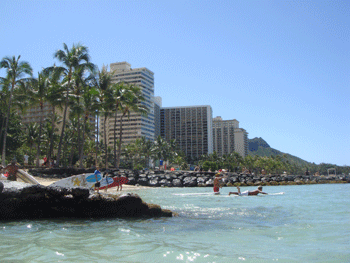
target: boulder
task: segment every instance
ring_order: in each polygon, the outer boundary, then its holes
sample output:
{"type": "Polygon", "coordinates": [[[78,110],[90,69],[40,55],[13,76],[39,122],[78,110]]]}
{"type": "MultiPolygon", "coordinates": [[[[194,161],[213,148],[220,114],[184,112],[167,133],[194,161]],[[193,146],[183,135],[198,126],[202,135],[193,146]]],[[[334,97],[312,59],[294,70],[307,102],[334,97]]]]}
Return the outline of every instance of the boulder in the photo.
{"type": "Polygon", "coordinates": [[[158,179],[157,178],[155,179],[151,179],[148,183],[148,185],[152,187],[156,187],[160,185],[158,179]]]}
{"type": "Polygon", "coordinates": [[[173,186],[170,180],[163,179],[159,181],[159,185],[168,187],[172,187],[173,186]]]}
{"type": "Polygon", "coordinates": [[[197,183],[198,185],[203,184],[205,184],[206,180],[206,179],[202,177],[198,177],[197,179],[197,183]]]}
{"type": "Polygon", "coordinates": [[[183,185],[181,180],[179,179],[175,179],[172,181],[172,185],[175,187],[182,187],[183,185]]]}
{"type": "Polygon", "coordinates": [[[136,181],[135,177],[130,177],[128,178],[129,182],[126,184],[131,185],[135,185],[137,183],[137,179],[136,181]]]}
{"type": "Polygon", "coordinates": [[[0,194],[0,220],[36,219],[45,218],[99,218],[116,217],[121,218],[138,217],[155,217],[164,216],[168,217],[173,215],[172,211],[161,209],[161,206],[146,203],[136,194],[113,195],[105,193],[97,193],[91,192],[86,188],[77,188],[47,187],[40,185],[33,185],[24,183],[5,181],[3,190],[0,194]]]}
{"type": "Polygon", "coordinates": [[[142,186],[148,186],[148,179],[146,178],[139,178],[137,181],[138,184],[142,186]]]}
{"type": "Polygon", "coordinates": [[[197,186],[197,178],[195,177],[185,177],[183,181],[183,186],[188,187],[193,187],[197,186]]]}

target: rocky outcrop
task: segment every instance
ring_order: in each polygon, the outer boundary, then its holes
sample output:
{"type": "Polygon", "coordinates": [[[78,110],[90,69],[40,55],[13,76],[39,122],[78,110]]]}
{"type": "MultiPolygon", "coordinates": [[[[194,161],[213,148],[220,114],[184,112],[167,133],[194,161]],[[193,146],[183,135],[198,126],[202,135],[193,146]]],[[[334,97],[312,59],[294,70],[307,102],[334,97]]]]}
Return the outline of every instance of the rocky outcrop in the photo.
{"type": "Polygon", "coordinates": [[[160,206],[146,203],[136,194],[130,194],[116,195],[91,193],[87,188],[68,188],[33,185],[19,182],[3,181],[4,188],[0,194],[0,220],[34,219],[45,218],[105,218],[109,217],[118,218],[164,217],[170,217],[174,214],[169,210],[161,209],[160,206]]]}

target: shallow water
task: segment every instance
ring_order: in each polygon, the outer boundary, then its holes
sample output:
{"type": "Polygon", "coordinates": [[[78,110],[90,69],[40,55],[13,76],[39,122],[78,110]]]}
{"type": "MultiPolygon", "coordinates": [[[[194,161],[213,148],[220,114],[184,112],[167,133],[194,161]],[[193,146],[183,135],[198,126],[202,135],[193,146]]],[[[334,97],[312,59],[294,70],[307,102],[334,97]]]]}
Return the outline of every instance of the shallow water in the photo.
{"type": "MultiPolygon", "coordinates": [[[[171,218],[127,220],[122,219],[96,220],[47,220],[7,222],[0,222],[0,262],[166,262],[337,262],[350,262],[350,184],[326,185],[277,186],[263,187],[265,191],[276,195],[240,197],[227,195],[229,191],[236,191],[235,188],[228,187],[221,189],[221,195],[213,195],[210,188],[158,188],[144,189],[136,191],[146,202],[158,204],[165,208],[175,211],[180,216],[171,218]]],[[[241,187],[242,192],[253,187],[241,187]]]]}

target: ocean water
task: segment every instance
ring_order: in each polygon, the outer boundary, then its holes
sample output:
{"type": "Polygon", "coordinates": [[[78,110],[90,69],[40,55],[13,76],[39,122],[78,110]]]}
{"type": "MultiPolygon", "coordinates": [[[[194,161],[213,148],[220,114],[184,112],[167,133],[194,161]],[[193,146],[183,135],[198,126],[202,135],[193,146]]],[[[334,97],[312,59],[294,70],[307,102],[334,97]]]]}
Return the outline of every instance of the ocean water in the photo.
{"type": "MultiPolygon", "coordinates": [[[[178,213],[178,217],[153,219],[53,220],[33,220],[10,222],[0,222],[0,262],[173,262],[350,262],[350,184],[329,184],[327,185],[271,186],[262,189],[273,195],[241,197],[227,195],[229,191],[237,191],[234,187],[221,188],[221,195],[213,195],[210,188],[158,188],[135,190],[147,203],[154,203],[178,213]]],[[[241,191],[253,189],[252,187],[242,187],[241,191]]]]}

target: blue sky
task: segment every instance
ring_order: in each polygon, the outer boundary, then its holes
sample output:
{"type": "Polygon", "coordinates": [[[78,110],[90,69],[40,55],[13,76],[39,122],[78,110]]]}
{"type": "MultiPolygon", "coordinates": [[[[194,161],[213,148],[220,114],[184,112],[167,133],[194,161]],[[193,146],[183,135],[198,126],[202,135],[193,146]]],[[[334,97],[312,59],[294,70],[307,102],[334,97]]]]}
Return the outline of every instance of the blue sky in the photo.
{"type": "MultiPolygon", "coordinates": [[[[115,1],[64,0],[58,1],[14,1],[0,0],[0,57],[19,55],[31,64],[35,72],[57,63],[52,54],[58,49],[62,49],[65,42],[70,48],[74,42],[88,46],[92,62],[100,67],[114,62],[127,61],[135,68],[146,67],[155,73],[155,95],[163,97],[163,107],[199,105],[212,105],[213,117],[220,116],[225,120],[238,119],[241,128],[247,129],[249,138],[262,137],[274,148],[318,164],[322,162],[350,166],[350,1],[238,1],[234,0],[200,1],[115,1]]],[[[5,74],[4,70],[0,70],[0,75],[5,74]]]]}

